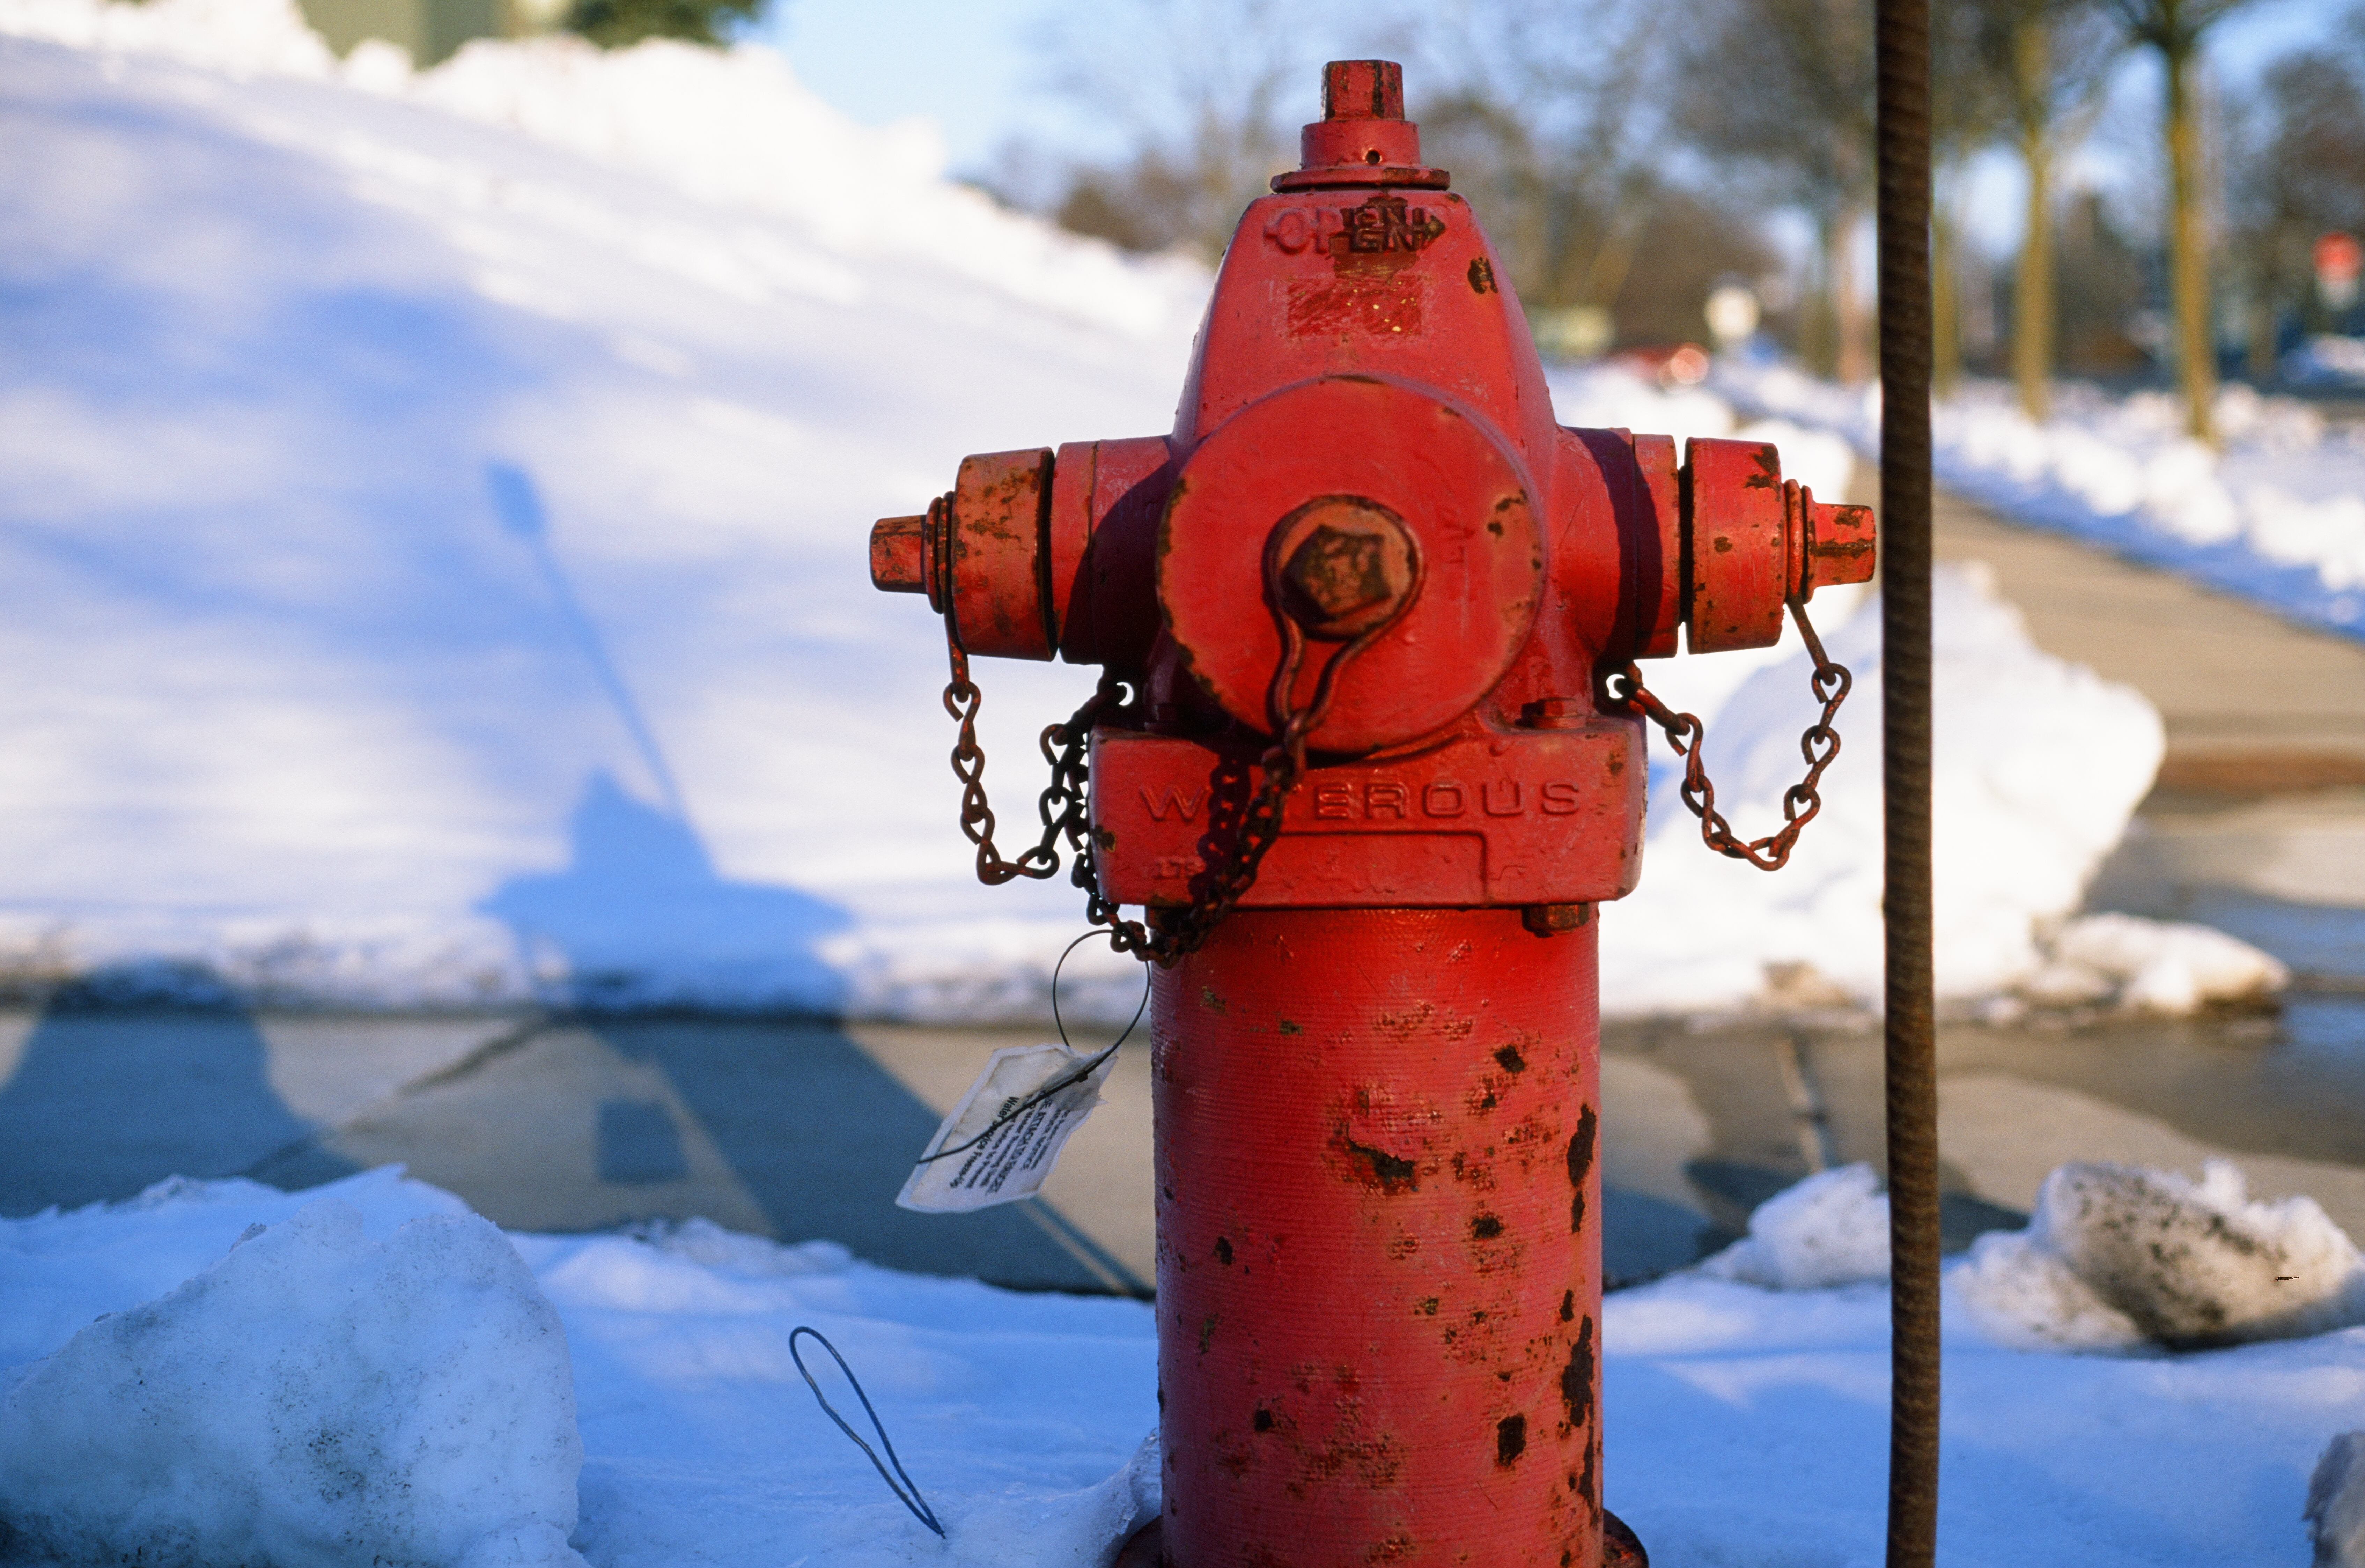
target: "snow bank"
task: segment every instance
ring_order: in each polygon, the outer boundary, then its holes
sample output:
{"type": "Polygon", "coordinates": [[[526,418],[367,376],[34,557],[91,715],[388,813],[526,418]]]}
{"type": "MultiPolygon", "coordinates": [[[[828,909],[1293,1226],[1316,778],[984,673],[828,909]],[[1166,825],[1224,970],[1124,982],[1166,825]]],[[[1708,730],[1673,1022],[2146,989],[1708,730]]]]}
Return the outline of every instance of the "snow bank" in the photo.
{"type": "Polygon", "coordinates": [[[2246,943],[2209,927],[2190,923],[2154,921],[2115,913],[2073,918],[2050,940],[2045,966],[2021,983],[2021,994],[2034,1002],[2056,1005],[2110,1003],[2126,1011],[2183,1015],[2211,1002],[2258,1001],[2282,990],[2291,978],[2287,966],[2246,943]]]}
{"type": "MultiPolygon", "coordinates": [[[[2281,964],[2246,944],[2206,928],[2113,915],[2072,919],[2089,879],[2148,790],[2165,745],[2159,717],[2141,695],[2037,650],[1982,566],[1940,566],[1935,591],[1936,754],[1933,762],[1940,992],[1963,999],[2016,991],[2042,1005],[2108,1004],[2172,1014],[2279,991],[2289,977],[2281,964]]],[[[1858,589],[1818,593],[1810,609],[1832,655],[1855,673],[1855,688],[1837,722],[1844,750],[1822,784],[1823,809],[1783,871],[1772,877],[1708,853],[1680,797],[1672,756],[1655,735],[1646,868],[1640,890],[1603,913],[1603,1005],[1612,1011],[1686,1010],[1755,1002],[1807,1006],[1870,1000],[1879,989],[1878,601],[1858,589]]],[[[1811,666],[1793,627],[1773,649],[1646,663],[1644,679],[1664,700],[1707,722],[1706,758],[1721,808],[1742,834],[1755,837],[1779,824],[1781,793],[1799,778],[1799,734],[1816,711],[1807,694],[1811,666]]],[[[1563,420],[1702,436],[1737,434],[1780,442],[1785,470],[1828,498],[1845,495],[1855,461],[1843,436],[1772,420],[1743,425],[1719,395],[1698,387],[1664,391],[1619,366],[1555,371],[1555,404],[1563,420]]]]}
{"type": "Polygon", "coordinates": [[[1889,1278],[1890,1209],[1869,1164],[1857,1163],[1816,1173],[1765,1201],[1750,1215],[1748,1235],[1698,1265],[1701,1273],[1772,1289],[1810,1290],[1889,1278]]]}
{"type": "MultiPolygon", "coordinates": [[[[1975,997],[2009,990],[2041,971],[2040,933],[2069,916],[2150,784],[2165,745],[2159,716],[2140,695],[2043,653],[2028,640],[2021,617],[1978,568],[1941,566],[1935,577],[1933,811],[1937,983],[1942,996],[1975,997]]],[[[1810,974],[1839,996],[1870,1000],[1881,986],[1878,612],[1874,599],[1844,621],[1819,628],[1831,655],[1854,672],[1854,689],[1836,722],[1844,750],[1821,782],[1822,809],[1781,873],[1770,875],[1707,851],[1656,736],[1644,877],[1637,892],[1602,913],[1604,1008],[1625,1012],[1741,1005],[1765,993],[1775,979],[1798,992],[1810,974]]],[[[1704,718],[1704,757],[1722,811],[1738,833],[1756,837],[1781,823],[1781,795],[1802,775],[1798,736],[1817,711],[1808,694],[1812,662],[1800,651],[1760,668],[1704,718]]]]}
{"type": "Polygon", "coordinates": [[[2314,1568],[2365,1568],[2365,1431],[2350,1431],[2335,1438],[2319,1460],[2311,1478],[2303,1518],[2310,1525],[2315,1551],[2314,1568]]]}
{"type": "MultiPolygon", "coordinates": [[[[2222,388],[2215,412],[2224,453],[2214,453],[2183,435],[2178,399],[2150,391],[2118,398],[2071,383],[2057,387],[2057,412],[2042,425],[2027,420],[2005,384],[1972,383],[1933,409],[1934,464],[1940,481],[2017,521],[2066,532],[2261,602],[2295,620],[2365,638],[2365,424],[2331,429],[2316,409],[2291,398],[2265,398],[2239,384],[2222,388]]],[[[1867,452],[1877,442],[1877,392],[1855,393],[1810,379],[1787,365],[1727,362],[1711,384],[1743,404],[1841,433],[1867,452]]]]}
{"type": "MultiPolygon", "coordinates": [[[[750,1567],[803,1561],[857,1568],[942,1562],[992,1568],[1097,1568],[1155,1504],[1156,1375],[1150,1307],[1137,1302],[1016,1294],[869,1268],[826,1243],[783,1246],[694,1222],[624,1235],[510,1238],[566,1328],[584,1451],[577,1540],[602,1568],[750,1567]],[[951,1532],[941,1545],[889,1496],[869,1466],[815,1407],[786,1350],[796,1324],[822,1327],[859,1373],[909,1468],[951,1532]]],[[[2188,1562],[2275,1568],[2302,1559],[2304,1481],[2329,1438],[2352,1427],[2365,1391],[2365,1330],[2165,1359],[2034,1356],[1994,1346],[1950,1313],[1945,1350],[1947,1561],[1969,1568],[2042,1562],[2118,1568],[2188,1562]]],[[[1769,1291],[1691,1271],[1607,1298],[1602,1317],[1607,1500],[1664,1562],[1764,1562],[1769,1541],[1803,1543],[1786,1561],[1847,1565],[1879,1562],[1889,1353],[1885,1294],[1876,1290],[1769,1291]]],[[[58,1352],[99,1311],[121,1314],[268,1241],[305,1204],[326,1196],[360,1211],[368,1235],[391,1238],[407,1218],[457,1211],[450,1197],[380,1171],[297,1198],[242,1182],[171,1183],[136,1203],[0,1223],[0,1363],[58,1352]],[[221,1251],[253,1223],[275,1228],[222,1260],[221,1251]]],[[[305,1309],[293,1299],[259,1327],[276,1337],[305,1309]]]]}
{"type": "MultiPolygon", "coordinates": [[[[2109,1164],[2068,1162],[2048,1175],[2027,1228],[1985,1235],[1946,1277],[1956,1308],[1994,1342],[2015,1349],[2117,1352],[2153,1345],[2182,1350],[2311,1335],[2365,1321],[2365,1260],[2314,1200],[2296,1196],[2273,1204],[2249,1202],[2238,1167],[2213,1159],[2197,1183],[2175,1172],[2109,1164]]],[[[1890,1268],[1889,1201],[1869,1164],[1856,1164],[1816,1173],[1765,1201],[1751,1214],[1747,1236],[1694,1267],[1693,1274],[1778,1291],[1810,1291],[1888,1279],[1890,1268]]]]}
{"type": "Polygon", "coordinates": [[[81,1561],[267,1562],[291,1568],[362,1568],[380,1562],[432,1568],[580,1568],[566,1537],[575,1528],[580,1450],[566,1344],[556,1315],[508,1241],[488,1222],[465,1214],[414,1218],[383,1242],[369,1239],[361,1210],[330,1198],[275,1225],[255,1224],[220,1261],[157,1299],[92,1321],[46,1359],[17,1372],[0,1407],[0,1511],[23,1550],[81,1561]]]}
{"type": "Polygon", "coordinates": [[[0,33],[65,44],[79,49],[157,56],[220,71],[236,78],[266,75],[325,80],[335,73],[337,62],[323,39],[308,26],[295,0],[160,0],[154,4],[106,4],[99,0],[0,0],[0,33]]]}
{"type": "MultiPolygon", "coordinates": [[[[384,1170],[294,1197],[242,1182],[165,1183],[135,1202],[0,1222],[0,1361],[48,1358],[0,1376],[0,1513],[32,1549],[83,1561],[184,1562],[580,1568],[566,1532],[615,1568],[816,1562],[878,1568],[926,1557],[970,1564],[1096,1568],[1159,1506],[1150,1309],[1133,1301],[1026,1295],[866,1267],[828,1241],[787,1247],[693,1220],[595,1237],[503,1237],[447,1195],[384,1170]],[[813,1402],[788,1351],[799,1324],[820,1327],[848,1359],[951,1537],[948,1549],[912,1520],[813,1402]]],[[[844,1408],[859,1409],[823,1359],[824,1383],[844,1408]]]]}
{"type": "MultiPolygon", "coordinates": [[[[563,33],[513,41],[474,39],[437,68],[416,74],[400,47],[372,39],[340,63],[291,0],[0,0],[0,31],[115,53],[151,55],[245,76],[333,81],[508,129],[579,154],[647,173],[707,203],[779,216],[843,258],[913,257],[985,283],[1027,303],[1138,339],[1150,338],[1195,314],[1207,286],[1205,269],[1182,258],[1148,263],[1003,208],[981,192],[950,182],[940,132],[918,118],[875,129],[857,125],[809,92],[777,50],[749,43],[723,50],[656,39],[613,52],[563,33]]],[[[857,272],[800,268],[809,285],[843,295],[861,291],[857,272]]]]}
{"type": "Polygon", "coordinates": [[[2027,1229],[1982,1237],[1951,1280],[1958,1298],[1982,1329],[2001,1343],[2030,1349],[2126,1350],[2148,1343],[2188,1349],[2308,1335],[2365,1320],[2365,1271],[2355,1246],[2311,1198],[2293,1197],[2273,1204],[2249,1202],[2239,1169],[2226,1161],[2208,1161],[2199,1183],[2176,1173],[2108,1164],[2068,1163],[2048,1175],[2027,1229]]]}
{"type": "MultiPolygon", "coordinates": [[[[922,604],[866,588],[865,528],[944,488],[962,454],[1166,427],[1205,274],[1132,262],[983,206],[942,180],[919,140],[835,121],[770,56],[656,46],[604,56],[563,39],[479,47],[416,77],[382,50],[338,64],[303,54],[283,0],[0,0],[0,27],[74,45],[0,39],[17,155],[0,165],[0,329],[19,350],[0,369],[0,663],[44,674],[0,690],[0,987],[302,1005],[701,1006],[954,1019],[1041,1016],[1053,963],[1082,917],[1067,883],[977,888],[946,756],[941,626],[922,604]]],[[[2042,967],[2033,934],[2064,919],[2150,776],[2158,723],[2137,700],[2041,657],[1975,579],[1952,577],[1941,597],[1941,980],[1957,995],[2008,986],[2042,967]]],[[[1604,914],[1606,1002],[1614,1010],[1725,1008],[1778,990],[1865,999],[1878,978],[1876,619],[1827,593],[1816,611],[1859,679],[1819,819],[1788,871],[1770,879],[1702,850],[1660,767],[1643,890],[1604,914]]],[[[1706,720],[1721,805],[1745,832],[1775,821],[1810,709],[1795,638],[1764,654],[1662,662],[1653,687],[1706,720]]],[[[1608,373],[1554,376],[1564,420],[1777,439],[1791,471],[1828,496],[1844,493],[1854,460],[1841,439],[1795,425],[1736,426],[1728,403],[1608,373]]],[[[995,660],[981,723],[1005,823],[1041,789],[1036,736],[1089,692],[1088,671],[995,660]]],[[[1089,951],[1070,967],[1077,1016],[1129,1017],[1139,970],[1089,951]]]]}

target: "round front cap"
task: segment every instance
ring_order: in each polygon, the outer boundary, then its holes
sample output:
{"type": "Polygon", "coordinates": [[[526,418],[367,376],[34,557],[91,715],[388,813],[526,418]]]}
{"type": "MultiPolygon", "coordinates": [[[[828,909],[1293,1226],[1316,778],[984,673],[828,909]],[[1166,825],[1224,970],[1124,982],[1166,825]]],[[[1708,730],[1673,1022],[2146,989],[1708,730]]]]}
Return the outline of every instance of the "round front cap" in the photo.
{"type": "Polygon", "coordinates": [[[1283,650],[1275,610],[1306,629],[1293,707],[1309,704],[1323,666],[1361,635],[1370,637],[1340,672],[1328,713],[1309,737],[1314,750],[1357,755],[1413,741],[1442,728],[1472,708],[1500,678],[1529,633],[1543,585],[1543,546],[1522,465],[1480,414],[1425,389],[1383,377],[1329,376],[1291,386],[1251,404],[1221,425],[1190,455],[1173,489],[1159,541],[1159,594],[1171,635],[1192,674],[1230,714],[1261,733],[1272,729],[1267,697],[1283,650]]]}

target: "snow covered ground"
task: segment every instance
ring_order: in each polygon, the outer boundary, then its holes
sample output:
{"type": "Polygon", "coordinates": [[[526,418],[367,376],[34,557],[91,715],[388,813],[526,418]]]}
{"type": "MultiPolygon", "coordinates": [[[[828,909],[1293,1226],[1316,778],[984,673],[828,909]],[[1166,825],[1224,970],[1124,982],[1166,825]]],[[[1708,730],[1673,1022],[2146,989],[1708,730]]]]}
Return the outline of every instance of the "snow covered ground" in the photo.
{"type": "MultiPolygon", "coordinates": [[[[2148,391],[2118,398],[2074,382],[2057,387],[2057,412],[2041,426],[2024,418],[2008,384],[1972,382],[1933,411],[1934,462],[1940,481],[2017,521],[2061,532],[2265,604],[2294,621],[2365,639],[2365,422],[2331,426],[2315,408],[2290,398],[2264,398],[2238,383],[2220,389],[2215,414],[2225,451],[2216,454],[2183,436],[2178,399],[2148,391]]],[[[1781,365],[1728,361],[1712,380],[1721,392],[1749,408],[1841,433],[1868,454],[1877,444],[1877,394],[1851,393],[1781,365]]]]}
{"type": "MultiPolygon", "coordinates": [[[[824,1244],[783,1247],[695,1223],[638,1234],[509,1238],[524,1267],[481,1256],[499,1237],[435,1189],[375,1171],[297,1197],[241,1182],[174,1182],[115,1206],[0,1222],[0,1455],[41,1451],[73,1417],[95,1430],[144,1399],[150,1417],[187,1415],[187,1397],[218,1437],[207,1473],[252,1485],[171,1492],[161,1441],[140,1462],[59,1468],[0,1462],[0,1509],[22,1524],[38,1484],[51,1509],[122,1541],[180,1510],[225,1541],[275,1540],[297,1564],[370,1562],[369,1522],[397,1517],[438,1546],[415,1561],[565,1568],[555,1531],[600,1568],[670,1568],[678,1563],[1094,1565],[1155,1505],[1154,1487],[1127,1472],[1155,1418],[1154,1341],[1148,1306],[894,1274],[824,1244]],[[298,1466],[258,1457],[329,1435],[356,1453],[397,1433],[449,1434],[498,1407],[483,1486],[389,1507],[392,1469],[353,1467],[345,1492],[328,1499],[298,1466]],[[830,1336],[863,1381],[912,1476],[947,1527],[940,1543],[890,1495],[815,1406],[789,1354],[791,1329],[809,1323],[830,1336]],[[523,1360],[490,1329],[471,1342],[458,1304],[489,1288],[504,1302],[495,1325],[555,1311],[566,1353],[523,1360]],[[204,1388],[171,1396],[88,1377],[44,1376],[39,1359],[89,1370],[179,1365],[207,1369],[204,1388]],[[338,1381],[306,1373],[342,1312],[348,1336],[387,1360],[381,1381],[338,1381]],[[299,1288],[312,1330],[294,1313],[244,1316],[263,1280],[299,1288]],[[580,1453],[576,1497],[550,1486],[580,1453]],[[433,1323],[445,1332],[407,1343],[395,1330],[433,1323]],[[466,1264],[446,1273],[418,1261],[439,1251],[466,1264]]],[[[2297,1564],[2307,1551],[2300,1516],[2315,1457],[2365,1401],[2365,1328],[2204,1352],[2068,1355],[2002,1347],[1963,1307],[1961,1264],[1947,1305],[1940,1562],[2082,1568],[2297,1564]]],[[[1780,1291],[1695,1271],[1608,1297],[1603,1369],[1608,1499],[1665,1568],[1866,1568],[1881,1561],[1888,1345],[1882,1263],[1866,1257],[1837,1277],[1862,1282],[1780,1291]]],[[[1796,1210],[1863,1207],[1843,1171],[1761,1238],[1791,1249],[1815,1229],[1796,1210]]],[[[845,1388],[805,1342],[826,1389],[859,1427],[845,1388]]],[[[1844,1236],[1865,1227],[1844,1212],[1825,1215],[1844,1236]]]]}
{"type": "MultiPolygon", "coordinates": [[[[385,48],[334,61],[282,0],[0,0],[0,985],[80,977],[103,994],[230,995],[258,1004],[702,1003],[965,1019],[1040,1014],[1050,961],[1081,922],[1065,881],[980,889],[956,823],[938,624],[920,603],[869,590],[862,550],[871,518],[918,509],[968,453],[1166,429],[1207,277],[1059,234],[947,183],[925,127],[861,130],[827,110],[769,52],[478,43],[424,75],[385,48]]],[[[2158,723],[2142,700],[2041,655],[1976,576],[1952,577],[1941,592],[1941,980],[1978,996],[2056,969],[2046,946],[2149,782],[2158,723]]],[[[1859,678],[1821,817],[1779,878],[1714,860],[1662,781],[1642,891],[1605,915],[1605,1003],[1612,1010],[1723,1008],[1765,995],[1864,999],[1877,975],[1875,616],[1827,594],[1818,619],[1859,678]]],[[[1766,832],[1810,709],[1795,640],[1765,655],[1669,661],[1651,680],[1709,722],[1709,758],[1736,826],[1766,832]]],[[[1086,671],[992,661],[981,670],[990,781],[1007,808],[1040,789],[1034,735],[1089,689],[1086,671]]],[[[1558,379],[1563,420],[1711,434],[1734,426],[1726,402],[1597,375],[1558,379]]],[[[1843,490],[1854,460],[1842,439],[1795,424],[1755,426],[1825,496],[1843,490]]],[[[2131,983],[2186,949],[2162,936],[2151,959],[2088,983],[2152,1006],[2211,994],[2193,971],[2131,983]]],[[[1129,1014],[1138,985],[1126,959],[1079,954],[1076,1011],[1129,1014]]]]}

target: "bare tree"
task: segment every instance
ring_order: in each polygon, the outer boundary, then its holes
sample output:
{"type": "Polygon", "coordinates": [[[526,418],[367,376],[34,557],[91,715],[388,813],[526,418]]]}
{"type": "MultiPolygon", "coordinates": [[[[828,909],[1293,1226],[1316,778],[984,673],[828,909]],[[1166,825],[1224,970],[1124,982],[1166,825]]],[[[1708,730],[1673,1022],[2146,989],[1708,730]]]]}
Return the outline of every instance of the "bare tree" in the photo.
{"type": "Polygon", "coordinates": [[[2015,273],[2012,321],[2012,363],[2022,409],[2034,420],[2047,417],[2057,348],[2054,171],[2061,155],[2090,129],[2108,84],[2110,67],[2125,47],[2124,37],[2098,0],[1969,0],[1959,10],[1967,25],[1967,67],[1982,84],[2027,174],[2024,234],[2015,273]]]}
{"type": "Polygon", "coordinates": [[[1067,226],[1142,250],[1185,247],[1212,261],[1221,254],[1242,209],[1274,174],[1296,164],[1297,125],[1316,116],[1319,61],[1306,29],[1295,28],[1270,0],[1113,0],[1093,14],[1065,21],[1047,50],[1051,85],[1101,119],[1119,157],[1070,166],[1058,216],[1067,226]]]}
{"type": "Polygon", "coordinates": [[[1754,174],[1759,195],[1772,205],[1795,204],[1816,226],[1821,261],[1821,287],[1828,331],[1801,332],[1810,364],[1853,383],[1869,375],[1869,317],[1857,289],[1852,245],[1871,203],[1874,172],[1874,68],[1871,7],[1855,0],[1716,0],[1687,19],[1688,40],[1680,54],[1678,123],[1702,152],[1754,174]]]}
{"type": "Polygon", "coordinates": [[[2165,95],[2163,129],[2169,178],[2169,253],[2172,315],[2189,434],[2214,445],[2214,407],[2216,375],[2211,320],[2207,245],[2202,217],[2202,140],[2201,107],[2195,78],[2202,44],[2210,28],[2254,0],[2107,0],[2131,42],[2156,50],[2163,69],[2165,95]]]}
{"type": "Polygon", "coordinates": [[[1933,302],[1933,390],[1940,398],[1952,394],[1961,379],[1964,308],[1960,284],[1962,219],[1967,168],[1971,159],[2006,129],[2007,104],[1991,73],[1984,68],[1981,0],[1937,6],[1932,18],[1932,144],[1933,170],[1931,273],[1933,302]]]}
{"type": "Polygon", "coordinates": [[[1452,169],[1456,187],[1478,204],[1511,270],[1513,284],[1524,300],[1538,306],[1611,305],[1625,286],[1661,183],[1653,174],[1646,146],[1656,29],[1644,8],[1627,0],[1496,0],[1479,5],[1465,2],[1427,16],[1414,37],[1420,62],[1415,104],[1429,161],[1452,169]]]}

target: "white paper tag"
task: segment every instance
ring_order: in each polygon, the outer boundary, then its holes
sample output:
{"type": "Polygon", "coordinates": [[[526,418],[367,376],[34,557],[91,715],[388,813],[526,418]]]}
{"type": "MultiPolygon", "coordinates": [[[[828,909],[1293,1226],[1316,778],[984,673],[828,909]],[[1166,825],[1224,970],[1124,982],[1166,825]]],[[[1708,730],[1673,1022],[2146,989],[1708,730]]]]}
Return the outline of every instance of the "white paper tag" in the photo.
{"type": "Polygon", "coordinates": [[[1115,1064],[1115,1052],[1086,1071],[1093,1058],[1060,1044],[1000,1048],[928,1145],[928,1152],[953,1151],[918,1162],[895,1200],[899,1207],[924,1212],[965,1212],[1035,1195],[1049,1174],[1066,1141],[1100,1101],[1100,1091],[1115,1064]],[[1022,1110],[1016,1108],[1037,1094],[1042,1097],[1022,1110]]]}

